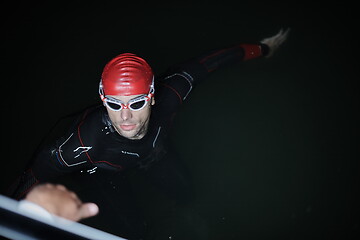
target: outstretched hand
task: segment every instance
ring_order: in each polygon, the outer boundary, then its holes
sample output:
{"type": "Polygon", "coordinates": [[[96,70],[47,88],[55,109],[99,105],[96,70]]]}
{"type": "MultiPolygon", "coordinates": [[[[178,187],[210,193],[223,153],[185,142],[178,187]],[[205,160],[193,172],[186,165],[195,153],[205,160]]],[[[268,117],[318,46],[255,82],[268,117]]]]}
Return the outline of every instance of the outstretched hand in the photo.
{"type": "Polygon", "coordinates": [[[290,29],[289,27],[286,31],[282,31],[284,30],[282,29],[275,35],[271,37],[267,38],[264,39],[260,41],[261,43],[266,44],[269,48],[269,53],[265,56],[267,57],[271,57],[281,44],[287,39],[290,29]]]}
{"type": "Polygon", "coordinates": [[[42,207],[52,214],[74,221],[79,221],[79,220],[93,216],[97,214],[99,210],[97,205],[93,203],[83,203],[78,197],[75,193],[69,190],[63,185],[47,184],[42,184],[33,188],[26,196],[26,200],[34,203],[42,207]]]}

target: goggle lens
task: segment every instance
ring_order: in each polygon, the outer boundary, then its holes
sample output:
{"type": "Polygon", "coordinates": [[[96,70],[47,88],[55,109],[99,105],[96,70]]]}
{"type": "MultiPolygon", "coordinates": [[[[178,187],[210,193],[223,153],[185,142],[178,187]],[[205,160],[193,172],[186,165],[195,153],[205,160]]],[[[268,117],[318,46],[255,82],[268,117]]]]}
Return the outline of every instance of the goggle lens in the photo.
{"type": "Polygon", "coordinates": [[[121,110],[122,107],[121,104],[116,103],[109,101],[105,100],[105,102],[109,108],[115,111],[117,111],[121,110]]]}
{"type": "Polygon", "coordinates": [[[147,101],[144,99],[145,100],[141,100],[137,102],[134,102],[129,104],[129,108],[132,110],[139,110],[143,108],[147,101]]]}

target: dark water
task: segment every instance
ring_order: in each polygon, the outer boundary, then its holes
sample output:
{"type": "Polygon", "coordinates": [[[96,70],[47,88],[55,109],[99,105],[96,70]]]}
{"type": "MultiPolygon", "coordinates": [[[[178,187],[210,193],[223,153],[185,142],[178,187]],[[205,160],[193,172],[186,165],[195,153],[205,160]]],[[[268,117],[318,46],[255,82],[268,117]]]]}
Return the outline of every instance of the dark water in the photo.
{"type": "Polygon", "coordinates": [[[8,14],[2,22],[4,44],[3,49],[3,102],[3,172],[1,176],[1,188],[5,188],[22,169],[44,135],[58,118],[98,101],[97,88],[101,70],[107,61],[120,52],[131,51],[144,56],[158,74],[170,65],[207,50],[240,42],[253,42],[275,34],[282,27],[292,27],[289,39],[272,59],[257,59],[217,72],[196,89],[184,108],[179,112],[173,138],[194,176],[197,198],[186,208],[175,209],[171,216],[164,216],[161,211],[153,212],[152,206],[161,207],[166,201],[159,196],[148,200],[148,214],[158,228],[159,235],[166,230],[173,229],[172,239],[354,239],[359,236],[360,225],[359,188],[359,169],[358,84],[358,46],[355,27],[355,7],[346,2],[321,4],[296,1],[271,3],[266,1],[217,1],[134,2],[125,4],[105,2],[81,4],[77,3],[38,3],[13,4],[4,9],[8,14]]]}

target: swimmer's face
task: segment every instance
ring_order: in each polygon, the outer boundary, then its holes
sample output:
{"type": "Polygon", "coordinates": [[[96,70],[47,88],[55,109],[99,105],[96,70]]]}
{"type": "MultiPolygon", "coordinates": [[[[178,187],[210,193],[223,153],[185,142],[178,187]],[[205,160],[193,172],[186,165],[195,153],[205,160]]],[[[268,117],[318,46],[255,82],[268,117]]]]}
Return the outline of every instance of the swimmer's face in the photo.
{"type": "MultiPolygon", "coordinates": [[[[126,138],[134,140],[143,138],[147,132],[150,118],[151,110],[151,106],[155,104],[155,100],[152,96],[151,99],[147,101],[142,109],[135,111],[128,108],[123,108],[119,111],[112,110],[109,106],[105,104],[108,114],[113,126],[120,135],[126,138]]],[[[138,95],[123,96],[119,95],[107,95],[106,97],[110,99],[115,99],[126,105],[130,104],[140,98],[140,99],[147,95],[142,94],[138,95]]]]}

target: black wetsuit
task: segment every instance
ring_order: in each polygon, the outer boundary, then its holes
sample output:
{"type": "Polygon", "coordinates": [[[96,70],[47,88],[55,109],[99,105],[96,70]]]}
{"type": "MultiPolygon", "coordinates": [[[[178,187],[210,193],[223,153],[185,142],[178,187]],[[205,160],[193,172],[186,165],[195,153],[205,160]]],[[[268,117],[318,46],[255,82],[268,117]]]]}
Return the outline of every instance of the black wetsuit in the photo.
{"type": "Polygon", "coordinates": [[[165,74],[155,79],[155,95],[156,103],[152,108],[150,120],[147,134],[141,140],[131,140],[121,136],[115,131],[107,114],[105,107],[101,105],[91,107],[79,115],[65,135],[43,146],[32,161],[30,166],[19,179],[12,191],[11,196],[18,199],[22,198],[29,191],[31,187],[40,182],[56,182],[64,176],[72,176],[67,183],[71,185],[69,189],[75,189],[82,200],[96,202],[100,207],[100,215],[87,221],[92,225],[130,239],[140,238],[142,234],[142,218],[134,205],[135,200],[132,195],[124,170],[138,170],[143,173],[156,185],[165,192],[176,199],[186,200],[191,194],[190,176],[186,173],[186,169],[177,158],[168,145],[168,135],[172,121],[179,107],[187,97],[197,83],[211,72],[224,66],[245,60],[262,56],[268,52],[268,46],[261,44],[241,45],[214,51],[179,65],[171,69],[165,74]]]}

